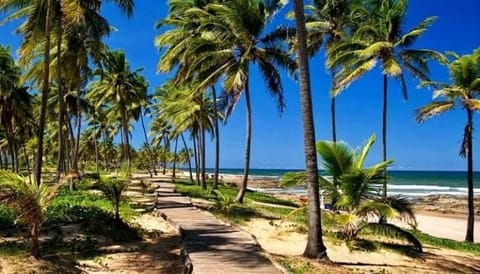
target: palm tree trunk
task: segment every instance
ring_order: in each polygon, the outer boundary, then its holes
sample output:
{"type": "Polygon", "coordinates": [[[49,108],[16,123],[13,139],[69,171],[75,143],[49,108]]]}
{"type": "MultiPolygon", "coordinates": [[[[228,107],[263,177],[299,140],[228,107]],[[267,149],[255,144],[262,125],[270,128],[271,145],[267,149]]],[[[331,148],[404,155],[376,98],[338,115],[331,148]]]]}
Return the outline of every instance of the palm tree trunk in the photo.
{"type": "MultiPolygon", "coordinates": [[[[382,122],[382,161],[386,161],[387,159],[387,114],[388,92],[388,77],[385,73],[383,76],[383,99],[382,122]]],[[[382,192],[382,197],[385,201],[386,200],[387,196],[387,168],[385,168],[383,179],[382,192]]]]}
{"type": "Polygon", "coordinates": [[[24,145],[23,143],[22,147],[24,155],[26,168],[28,176],[29,182],[30,184],[31,182],[31,173],[29,159],[26,147],[25,143],[24,145]]]}
{"type": "Polygon", "coordinates": [[[212,86],[213,103],[214,117],[215,143],[215,162],[214,179],[212,185],[212,190],[214,190],[218,189],[219,173],[220,150],[220,135],[219,131],[218,118],[217,101],[216,90],[214,86],[212,86]]]}
{"type": "Polygon", "coordinates": [[[81,127],[81,123],[82,117],[81,108],[80,104],[81,104],[80,98],[81,94],[81,88],[80,81],[77,87],[77,93],[76,102],[77,108],[76,119],[77,117],[76,124],[76,135],[74,141],[74,148],[72,166],[75,171],[78,171],[78,167],[79,149],[80,145],[81,127]]]}
{"type": "Polygon", "coordinates": [[[192,134],[193,145],[194,151],[195,169],[196,173],[196,177],[197,185],[200,185],[199,172],[199,166],[197,146],[196,138],[196,134],[192,134]]]}
{"type": "Polygon", "coordinates": [[[15,140],[13,147],[14,145],[14,156],[15,162],[14,160],[15,164],[15,172],[18,173],[19,173],[19,166],[18,153],[18,149],[16,143],[16,142],[15,140]]]}
{"type": "Polygon", "coordinates": [[[57,159],[56,182],[58,183],[60,179],[61,174],[65,172],[64,159],[64,138],[63,134],[64,114],[65,105],[63,87],[61,61],[61,50],[63,30],[61,16],[58,16],[57,45],[57,83],[59,112],[58,117],[58,150],[57,159]]]}
{"type": "MultiPolygon", "coordinates": [[[[331,118],[332,136],[332,140],[335,144],[337,140],[336,129],[336,95],[335,97],[332,93],[331,96],[331,118]]],[[[335,82],[336,74],[334,70],[332,70],[332,91],[336,84],[335,82]]]]}
{"type": "Polygon", "coordinates": [[[46,0],[45,31],[45,36],[44,59],[44,71],[42,87],[42,95],[39,122],[37,133],[37,151],[36,155],[34,176],[37,184],[40,184],[41,179],[43,155],[43,140],[46,118],[47,105],[48,101],[49,85],[49,76],[50,54],[50,44],[51,40],[50,33],[50,22],[51,4],[51,0],[46,0]]]}
{"type": "Polygon", "coordinates": [[[252,128],[251,125],[251,106],[249,90],[249,77],[248,70],[247,68],[246,77],[245,93],[246,103],[246,144],[245,153],[244,172],[242,182],[238,193],[236,197],[236,202],[242,204],[247,189],[249,170],[250,161],[251,141],[252,128]]]}
{"type": "MultiPolygon", "coordinates": [[[[122,126],[124,134],[125,144],[125,149],[127,164],[130,168],[131,164],[130,147],[128,133],[129,135],[128,128],[128,122],[126,121],[126,117],[122,117],[122,126]]],[[[124,115],[126,115],[125,113],[124,115]]]]}
{"type": "Polygon", "coordinates": [[[99,158],[98,145],[98,141],[96,137],[97,136],[94,136],[95,156],[96,173],[98,176],[99,172],[99,158]]]}
{"type": "Polygon", "coordinates": [[[328,259],[326,249],[322,237],[322,229],[320,203],[319,194],[318,167],[315,142],[315,136],[310,81],[306,36],[304,9],[303,0],[294,0],[294,6],[297,35],[297,62],[299,66],[300,76],[300,94],[302,113],[302,117],[304,141],[306,168],[306,182],[308,190],[308,201],[309,229],[306,248],[303,255],[309,258],[328,259]]]}
{"type": "Polygon", "coordinates": [[[40,228],[38,223],[36,222],[35,222],[32,224],[31,231],[32,244],[31,251],[31,255],[35,258],[37,259],[40,258],[39,241],[39,232],[40,228]]]}
{"type": "Polygon", "coordinates": [[[10,130],[7,130],[6,136],[7,134],[7,140],[10,156],[10,157],[12,164],[12,172],[15,172],[15,165],[14,148],[14,139],[12,135],[10,130]]]}
{"type": "Polygon", "coordinates": [[[165,138],[166,138],[168,137],[164,137],[164,142],[163,159],[163,172],[162,172],[164,176],[166,173],[167,157],[168,148],[169,149],[167,145],[167,142],[165,138]]]}
{"type": "Polygon", "coordinates": [[[178,136],[175,140],[174,156],[173,161],[173,167],[172,178],[175,179],[176,177],[176,170],[177,154],[178,140],[178,136]]]}
{"type": "Polygon", "coordinates": [[[181,133],[182,142],[183,142],[185,150],[187,151],[188,157],[187,161],[189,169],[189,172],[190,180],[192,183],[194,182],[192,172],[191,160],[190,155],[189,149],[187,145],[186,141],[183,135],[183,133],[181,133]]]}
{"type": "Polygon", "coordinates": [[[206,168],[205,158],[206,160],[205,153],[205,130],[202,125],[202,127],[200,131],[200,143],[199,141],[200,147],[199,146],[200,154],[200,162],[201,184],[201,188],[204,190],[208,189],[207,188],[206,181],[205,166],[206,168]]]}
{"type": "MultiPolygon", "coordinates": [[[[140,110],[140,115],[141,123],[144,135],[146,148],[150,159],[150,165],[152,170],[155,175],[157,175],[157,170],[156,172],[155,165],[153,159],[152,152],[146,129],[143,116],[143,112],[141,111],[140,110]]],[[[150,172],[150,177],[152,177],[152,175],[150,172]]]]}
{"type": "Polygon", "coordinates": [[[468,207],[468,211],[467,228],[466,232],[465,241],[470,242],[474,242],[474,231],[475,215],[474,204],[473,165],[473,144],[472,140],[473,124],[473,114],[471,109],[467,109],[467,118],[468,120],[466,128],[467,146],[467,175],[468,207]]]}

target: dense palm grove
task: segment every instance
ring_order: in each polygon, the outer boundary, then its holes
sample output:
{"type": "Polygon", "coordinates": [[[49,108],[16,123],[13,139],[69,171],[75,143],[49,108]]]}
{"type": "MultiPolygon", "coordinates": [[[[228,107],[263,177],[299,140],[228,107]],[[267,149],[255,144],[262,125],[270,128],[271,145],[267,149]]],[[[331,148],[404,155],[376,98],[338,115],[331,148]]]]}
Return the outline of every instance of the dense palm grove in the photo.
{"type": "MultiPolygon", "coordinates": [[[[387,226],[389,217],[409,213],[407,202],[399,200],[394,201],[387,196],[387,122],[388,84],[391,77],[399,81],[406,99],[406,71],[435,90],[435,97],[446,98],[419,109],[416,114],[419,122],[450,109],[458,102],[468,114],[460,156],[468,157],[468,191],[469,213],[466,241],[473,241],[473,173],[472,152],[473,112],[480,109],[480,50],[465,56],[445,55],[432,49],[415,49],[415,43],[434,21],[434,17],[428,17],[411,30],[402,29],[407,9],[408,0],[315,0],[304,9],[302,1],[294,1],[295,26],[271,26],[273,17],[285,6],[285,1],[237,0],[170,0],[168,14],[156,26],[160,32],[154,41],[161,53],[158,68],[159,73],[175,75],[149,95],[149,82],[142,75],[142,68],[130,68],[125,52],[108,48],[102,41],[113,29],[100,12],[104,2],[113,2],[125,16],[130,16],[134,11],[133,0],[97,1],[54,0],[30,1],[0,1],[0,8],[7,16],[7,21],[22,20],[18,32],[23,38],[20,48],[16,49],[20,57],[17,63],[12,57],[13,49],[0,45],[0,167],[25,176],[43,188],[43,182],[52,182],[73,174],[99,173],[124,166],[145,170],[153,174],[173,166],[173,176],[178,165],[189,168],[189,178],[203,189],[207,188],[205,166],[206,144],[209,138],[215,138],[215,174],[212,189],[218,188],[219,148],[220,137],[219,123],[227,121],[242,95],[246,102],[246,128],[244,176],[235,201],[242,204],[247,189],[251,144],[254,134],[252,130],[252,109],[253,92],[250,74],[254,65],[262,73],[269,93],[281,113],[285,107],[281,76],[285,72],[299,76],[300,82],[307,172],[300,177],[308,185],[309,239],[305,256],[324,259],[327,255],[322,239],[319,188],[333,186],[336,209],[349,216],[368,215],[367,208],[379,216],[379,224],[387,226]],[[363,169],[363,161],[373,141],[368,143],[364,155],[358,155],[336,142],[335,97],[352,83],[377,66],[381,67],[383,105],[382,130],[382,162],[373,169],[363,169]],[[319,153],[327,164],[333,158],[343,157],[349,164],[337,162],[324,167],[331,172],[332,181],[326,183],[318,174],[307,57],[327,53],[326,67],[331,75],[332,143],[319,143],[319,153]],[[438,62],[448,67],[452,83],[437,83],[428,78],[428,62],[438,62]],[[144,145],[138,149],[131,146],[132,124],[141,121],[144,145]],[[371,197],[370,184],[380,185],[377,197],[371,197]],[[341,189],[356,186],[361,187],[356,191],[341,189]],[[151,124],[144,124],[146,115],[151,124]]],[[[26,184],[25,180],[9,174],[0,184],[5,190],[14,188],[7,181],[26,184]]],[[[41,224],[33,222],[32,235],[37,238],[41,224]]],[[[345,234],[353,237],[359,229],[355,223],[345,234]]]]}

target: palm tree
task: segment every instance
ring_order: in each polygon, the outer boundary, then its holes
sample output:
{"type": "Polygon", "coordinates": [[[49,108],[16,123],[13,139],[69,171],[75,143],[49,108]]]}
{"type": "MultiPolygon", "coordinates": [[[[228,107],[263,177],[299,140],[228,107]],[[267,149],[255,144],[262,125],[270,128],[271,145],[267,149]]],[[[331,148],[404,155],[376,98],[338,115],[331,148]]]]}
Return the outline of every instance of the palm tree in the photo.
{"type": "Polygon", "coordinates": [[[111,119],[119,119],[122,131],[122,141],[125,160],[128,166],[131,164],[131,156],[129,150],[130,146],[129,135],[129,121],[132,117],[132,110],[138,109],[146,99],[145,80],[137,74],[142,70],[131,71],[127,60],[123,51],[112,51],[105,54],[104,58],[101,62],[102,68],[97,70],[96,73],[100,78],[92,84],[89,96],[93,101],[97,102],[96,109],[105,104],[111,119]]]}
{"type": "Polygon", "coordinates": [[[296,25],[297,43],[297,59],[300,75],[300,96],[302,112],[302,119],[304,142],[306,169],[306,182],[308,190],[308,201],[309,227],[308,231],[307,245],[303,255],[309,258],[328,259],[326,248],[323,242],[322,235],[322,229],[318,177],[318,166],[315,148],[315,136],[312,101],[311,95],[310,78],[308,62],[307,40],[306,33],[304,9],[303,0],[294,0],[294,8],[296,25]]]}
{"type": "Polygon", "coordinates": [[[130,182],[130,171],[129,167],[124,167],[118,175],[113,177],[102,174],[99,178],[99,181],[93,185],[93,188],[100,190],[104,194],[106,198],[110,200],[114,209],[115,219],[118,225],[121,221],[120,214],[120,205],[122,197],[123,191],[127,189],[128,185],[130,182]]]}
{"type": "Polygon", "coordinates": [[[4,132],[12,165],[12,171],[19,172],[18,152],[21,145],[25,143],[26,138],[32,126],[32,96],[28,93],[27,88],[20,86],[20,69],[15,63],[10,54],[10,49],[0,45],[0,70],[1,74],[0,79],[0,130],[4,132]]]}
{"type": "MultiPolygon", "coordinates": [[[[414,76],[423,80],[427,80],[428,70],[427,62],[432,59],[442,59],[442,55],[435,51],[424,49],[410,49],[413,44],[435,21],[436,17],[428,17],[415,27],[405,33],[402,28],[407,11],[408,0],[371,0],[357,10],[362,22],[356,29],[351,38],[343,41],[330,49],[328,64],[330,68],[338,66],[342,66],[339,72],[337,87],[334,95],[338,94],[342,89],[365,73],[373,69],[378,60],[382,65],[383,71],[383,100],[382,123],[382,160],[387,161],[387,110],[388,81],[389,77],[394,77],[400,81],[404,98],[407,99],[407,91],[404,74],[404,70],[408,71],[414,76]]],[[[387,193],[386,172],[383,187],[383,196],[386,200],[387,193]]]]}
{"type": "Polygon", "coordinates": [[[333,219],[340,225],[342,232],[348,240],[354,240],[363,230],[368,230],[395,238],[402,238],[412,243],[417,250],[422,251],[421,243],[410,233],[392,224],[372,222],[368,219],[372,217],[404,220],[415,228],[416,222],[412,205],[407,199],[399,196],[383,199],[378,189],[379,183],[383,176],[384,170],[394,161],[384,161],[367,168],[363,167],[365,160],[375,140],[375,135],[372,135],[360,151],[356,152],[343,143],[321,142],[317,143],[317,150],[323,160],[323,166],[327,175],[335,176],[336,180],[331,180],[321,176],[322,185],[327,194],[332,196],[332,206],[338,211],[332,214],[333,219]]]}
{"type": "MultiPolygon", "coordinates": [[[[57,46],[61,44],[60,37],[63,35],[60,27],[62,24],[62,16],[66,17],[68,22],[77,22],[83,18],[78,12],[80,10],[84,11],[85,6],[89,7],[93,6],[95,10],[100,11],[102,1],[93,1],[88,4],[84,1],[54,1],[50,0],[44,1],[37,0],[33,1],[10,0],[0,2],[0,10],[5,12],[14,11],[8,19],[26,18],[25,22],[20,26],[19,31],[24,37],[20,50],[21,61],[25,64],[29,63],[33,58],[32,54],[37,44],[43,43],[44,47],[43,54],[43,59],[44,65],[43,72],[43,76],[39,85],[42,96],[38,126],[37,131],[37,149],[34,175],[38,183],[40,183],[43,155],[43,140],[44,134],[48,95],[50,87],[50,66],[51,32],[55,26],[54,22],[60,22],[57,26],[58,31],[57,33],[58,39],[57,46]]],[[[133,11],[133,0],[109,0],[119,6],[123,12],[130,16],[133,11]]],[[[60,95],[59,100],[62,100],[60,95]]]]}
{"type": "Polygon", "coordinates": [[[178,6],[176,1],[171,1],[170,15],[163,21],[163,25],[170,25],[175,28],[157,37],[156,42],[157,47],[167,47],[161,59],[158,67],[160,71],[169,71],[180,64],[177,76],[184,80],[199,80],[195,90],[202,93],[206,88],[215,84],[218,80],[223,79],[223,89],[232,96],[231,104],[228,113],[235,106],[242,94],[245,94],[246,103],[247,131],[243,180],[236,198],[237,202],[242,203],[247,187],[250,162],[251,132],[251,105],[249,79],[249,73],[251,64],[257,64],[268,85],[268,89],[277,102],[279,110],[283,112],[284,106],[283,91],[277,66],[284,67],[293,70],[295,64],[289,57],[280,45],[274,43],[262,35],[275,12],[285,3],[281,1],[271,1],[265,2],[257,0],[242,1],[238,0],[231,0],[218,3],[209,0],[205,3],[189,2],[189,5],[178,6]]]}
{"type": "MultiPolygon", "coordinates": [[[[354,26],[353,21],[354,14],[352,11],[355,0],[314,0],[312,5],[307,7],[309,14],[307,19],[306,26],[308,33],[308,48],[311,55],[315,54],[322,48],[322,44],[325,44],[327,52],[334,46],[347,36],[354,26]]],[[[337,73],[338,68],[333,66],[329,69],[331,74],[332,82],[330,93],[331,97],[331,118],[332,140],[335,142],[337,138],[336,129],[336,97],[334,91],[336,87],[337,73]]]]}
{"type": "Polygon", "coordinates": [[[205,165],[205,132],[214,132],[214,120],[218,118],[214,111],[213,102],[207,97],[202,94],[191,94],[191,87],[187,85],[179,85],[175,86],[171,83],[167,83],[162,88],[157,90],[155,97],[159,103],[156,105],[157,123],[161,124],[162,122],[169,126],[170,130],[168,136],[170,140],[177,139],[184,131],[190,131],[194,140],[196,139],[194,146],[196,145],[198,167],[201,169],[197,173],[197,179],[200,172],[200,185],[206,190],[205,165]]]}
{"type": "Polygon", "coordinates": [[[58,186],[53,189],[49,188],[42,183],[38,184],[37,183],[10,172],[0,170],[0,202],[12,207],[13,208],[18,211],[18,219],[29,228],[32,241],[31,254],[36,258],[40,258],[39,235],[43,223],[46,210],[49,203],[56,195],[58,191],[58,186]]]}
{"type": "Polygon", "coordinates": [[[433,99],[442,98],[442,100],[436,100],[416,110],[416,118],[418,122],[422,122],[426,119],[437,115],[452,109],[457,105],[462,107],[465,111],[467,115],[467,121],[464,129],[463,140],[460,150],[460,157],[467,157],[468,218],[465,241],[473,242],[474,238],[474,225],[475,221],[474,200],[473,163],[473,112],[480,110],[480,47],[471,54],[460,56],[452,53],[453,60],[447,63],[452,84],[425,81],[421,85],[435,89],[433,99]]]}

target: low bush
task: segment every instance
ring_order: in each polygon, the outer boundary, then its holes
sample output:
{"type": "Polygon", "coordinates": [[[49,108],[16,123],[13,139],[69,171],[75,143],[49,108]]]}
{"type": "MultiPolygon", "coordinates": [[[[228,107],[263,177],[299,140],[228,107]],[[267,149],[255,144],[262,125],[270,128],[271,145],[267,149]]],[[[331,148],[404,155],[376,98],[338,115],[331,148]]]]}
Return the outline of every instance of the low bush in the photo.
{"type": "Polygon", "coordinates": [[[17,214],[14,210],[10,208],[3,205],[0,205],[0,229],[3,229],[12,228],[15,226],[15,222],[17,214]]]}
{"type": "MultiPolygon", "coordinates": [[[[47,224],[72,223],[84,221],[95,220],[105,216],[106,215],[113,215],[114,210],[110,201],[105,198],[101,195],[85,191],[78,191],[72,192],[67,189],[62,189],[57,197],[52,202],[49,208],[48,206],[46,220],[47,224]]],[[[120,207],[120,214],[123,220],[128,222],[135,214],[134,209],[126,203],[122,203],[120,207]]]]}

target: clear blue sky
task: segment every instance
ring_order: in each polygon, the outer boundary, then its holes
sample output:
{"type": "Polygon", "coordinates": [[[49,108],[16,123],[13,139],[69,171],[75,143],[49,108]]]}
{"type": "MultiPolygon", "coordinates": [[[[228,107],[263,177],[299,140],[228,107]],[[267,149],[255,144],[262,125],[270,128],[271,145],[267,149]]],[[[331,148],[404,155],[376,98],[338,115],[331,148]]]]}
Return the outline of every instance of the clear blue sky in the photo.
{"type": "MultiPolygon", "coordinates": [[[[465,119],[465,113],[460,109],[450,112],[419,125],[414,120],[413,110],[431,101],[431,91],[416,89],[418,82],[408,78],[409,100],[405,102],[402,98],[399,86],[393,79],[390,83],[389,99],[388,157],[396,161],[391,169],[406,170],[464,170],[466,162],[458,156],[465,119]]],[[[262,79],[254,70],[254,76],[251,80],[253,115],[253,136],[251,168],[304,168],[303,145],[298,85],[284,73],[283,81],[287,105],[285,112],[280,117],[273,100],[269,97],[262,79]]],[[[435,49],[443,52],[449,50],[462,54],[471,53],[475,48],[480,47],[480,21],[477,17],[480,13],[480,3],[476,0],[441,1],[435,0],[411,1],[409,7],[405,29],[409,29],[425,17],[434,15],[439,17],[437,21],[417,43],[415,47],[435,49]]],[[[108,4],[103,12],[117,30],[106,41],[112,49],[124,48],[132,68],[144,67],[144,74],[150,83],[150,91],[162,84],[169,76],[156,74],[156,67],[159,57],[158,51],[153,44],[153,39],[159,32],[154,29],[155,21],[165,17],[167,8],[166,1],[137,0],[134,15],[131,19],[124,18],[115,7],[108,4]]],[[[381,109],[382,78],[379,70],[375,70],[356,82],[337,98],[337,127],[338,139],[343,140],[355,147],[363,143],[372,133],[376,133],[378,140],[373,149],[368,163],[380,160],[381,109]]],[[[324,67],[324,53],[310,60],[317,140],[331,139],[328,89],[330,88],[330,78],[324,67]]],[[[221,167],[227,168],[243,167],[245,131],[245,120],[244,103],[242,99],[227,124],[221,127],[221,167]]],[[[17,24],[8,24],[0,28],[0,43],[18,47],[19,37],[12,33],[17,24]]],[[[431,77],[436,80],[448,81],[448,75],[443,67],[432,66],[431,77]]],[[[480,143],[476,137],[473,142],[475,155],[474,164],[476,170],[480,170],[480,143]]],[[[133,144],[137,146],[143,142],[140,125],[136,125],[133,135],[133,144]]],[[[213,166],[213,142],[207,149],[207,166],[213,166]]],[[[290,24],[281,12],[275,20],[273,24],[290,24]]],[[[475,119],[476,125],[480,122],[476,114],[475,119]]],[[[290,3],[285,9],[292,10],[290,3]]],[[[474,138],[480,134],[477,129],[474,138]]]]}

